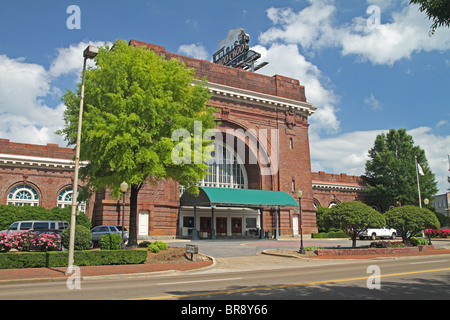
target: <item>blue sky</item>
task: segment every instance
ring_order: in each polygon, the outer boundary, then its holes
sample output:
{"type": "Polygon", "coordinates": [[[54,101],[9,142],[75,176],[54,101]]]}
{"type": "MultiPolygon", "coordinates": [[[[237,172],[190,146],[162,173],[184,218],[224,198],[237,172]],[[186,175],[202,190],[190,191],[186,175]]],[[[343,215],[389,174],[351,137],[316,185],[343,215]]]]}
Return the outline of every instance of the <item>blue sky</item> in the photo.
{"type": "Polygon", "coordinates": [[[217,1],[213,0],[167,1],[111,1],[15,0],[0,3],[0,137],[16,142],[43,144],[52,143],[65,144],[54,132],[63,125],[62,116],[64,107],[60,99],[66,88],[74,89],[82,67],[82,51],[89,44],[100,44],[118,39],[134,39],[164,46],[169,51],[209,60],[230,29],[243,28],[251,37],[250,43],[254,50],[260,52],[269,65],[257,72],[269,75],[280,74],[298,79],[305,86],[308,101],[319,107],[318,111],[310,120],[310,145],[313,170],[334,173],[363,174],[368,149],[372,147],[376,135],[392,128],[406,128],[419,146],[426,150],[430,166],[437,177],[442,194],[449,186],[446,181],[449,167],[447,156],[450,152],[450,28],[440,28],[432,38],[428,34],[431,23],[417,8],[402,0],[301,0],[217,1]],[[80,29],[68,29],[67,24],[73,13],[66,10],[71,4],[80,7],[80,29]],[[367,19],[381,18],[375,28],[368,28],[367,19]],[[368,11],[369,6],[379,11],[368,11]]]}

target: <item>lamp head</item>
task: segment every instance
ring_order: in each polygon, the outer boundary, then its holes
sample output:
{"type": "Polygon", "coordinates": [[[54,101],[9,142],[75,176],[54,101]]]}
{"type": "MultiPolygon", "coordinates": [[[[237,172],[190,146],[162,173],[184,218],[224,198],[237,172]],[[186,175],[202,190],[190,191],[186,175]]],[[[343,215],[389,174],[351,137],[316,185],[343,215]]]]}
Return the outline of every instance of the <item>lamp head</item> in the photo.
{"type": "Polygon", "coordinates": [[[98,47],[97,47],[90,45],[84,50],[83,55],[83,57],[87,59],[93,59],[98,53],[98,47]]]}
{"type": "Polygon", "coordinates": [[[127,192],[128,188],[128,184],[124,181],[120,184],[120,188],[123,193],[127,192]]]}
{"type": "Polygon", "coordinates": [[[300,189],[296,192],[297,198],[302,198],[303,193],[301,189],[300,189]]]}

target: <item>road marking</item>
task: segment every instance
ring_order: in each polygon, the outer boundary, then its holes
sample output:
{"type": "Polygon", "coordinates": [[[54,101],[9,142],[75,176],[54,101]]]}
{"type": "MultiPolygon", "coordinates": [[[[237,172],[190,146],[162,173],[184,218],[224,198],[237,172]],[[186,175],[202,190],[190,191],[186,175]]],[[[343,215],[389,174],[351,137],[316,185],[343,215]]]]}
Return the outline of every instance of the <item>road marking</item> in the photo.
{"type": "Polygon", "coordinates": [[[435,263],[446,262],[449,260],[439,260],[437,261],[433,261],[421,262],[409,263],[412,265],[426,264],[435,263]]]}
{"type": "Polygon", "coordinates": [[[243,278],[228,278],[226,279],[220,279],[202,280],[191,281],[175,282],[157,283],[158,286],[167,285],[183,284],[192,283],[197,283],[210,282],[225,281],[240,280],[243,278]]]}
{"type": "MultiPolygon", "coordinates": [[[[340,279],[328,280],[313,282],[297,284],[285,285],[273,286],[239,289],[207,292],[191,294],[177,295],[172,295],[131,299],[129,300],[158,300],[177,299],[189,297],[194,297],[212,295],[228,294],[248,292],[269,290],[290,288],[297,287],[317,285],[333,283],[348,282],[350,281],[367,280],[368,276],[361,277],[340,279]]],[[[427,273],[437,272],[444,271],[450,271],[450,268],[445,268],[439,269],[428,270],[409,272],[391,274],[381,275],[379,276],[380,278],[407,275],[427,273]]],[[[204,282],[209,280],[204,280],[204,282]]]]}

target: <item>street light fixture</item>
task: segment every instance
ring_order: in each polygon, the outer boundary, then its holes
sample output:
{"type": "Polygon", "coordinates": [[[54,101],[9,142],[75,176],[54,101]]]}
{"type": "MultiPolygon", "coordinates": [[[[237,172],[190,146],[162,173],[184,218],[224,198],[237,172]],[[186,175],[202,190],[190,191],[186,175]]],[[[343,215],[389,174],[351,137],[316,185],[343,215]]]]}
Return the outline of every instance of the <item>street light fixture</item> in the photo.
{"type": "Polygon", "coordinates": [[[71,211],[70,233],[69,242],[68,267],[65,274],[69,275],[73,274],[74,250],[75,227],[76,223],[76,210],[77,204],[79,164],[80,149],[81,135],[82,119],[83,109],[84,91],[86,70],[87,60],[92,59],[98,54],[98,48],[90,45],[84,50],[83,54],[84,60],[81,89],[80,102],[78,125],[77,140],[76,145],[75,168],[73,186],[72,206],[71,211]]]}
{"type": "Polygon", "coordinates": [[[124,180],[120,185],[120,189],[121,189],[123,197],[123,201],[122,218],[122,240],[124,243],[124,225],[125,207],[125,195],[128,189],[128,185],[124,180]]]}
{"type": "MultiPolygon", "coordinates": [[[[428,235],[429,245],[432,245],[431,238],[431,232],[428,232],[428,235]]],[[[428,206],[429,202],[429,199],[427,198],[425,198],[424,201],[425,206],[428,206]]]]}
{"type": "Polygon", "coordinates": [[[300,234],[301,240],[299,253],[301,254],[305,254],[306,253],[303,245],[303,239],[302,222],[302,214],[301,201],[303,193],[302,190],[299,189],[297,192],[297,196],[299,200],[299,205],[300,223],[300,234]]]}

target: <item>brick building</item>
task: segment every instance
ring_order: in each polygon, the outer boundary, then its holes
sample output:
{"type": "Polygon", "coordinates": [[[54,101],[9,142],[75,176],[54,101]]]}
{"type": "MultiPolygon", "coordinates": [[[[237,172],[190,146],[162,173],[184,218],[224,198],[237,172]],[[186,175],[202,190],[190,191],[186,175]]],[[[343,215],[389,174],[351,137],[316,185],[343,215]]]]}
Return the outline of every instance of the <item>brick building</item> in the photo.
{"type": "MultiPolygon", "coordinates": [[[[209,166],[211,175],[199,184],[205,193],[210,188],[227,188],[239,190],[258,190],[275,192],[269,195],[287,195],[292,199],[297,199],[297,190],[302,189],[302,210],[303,232],[307,234],[316,231],[315,206],[329,206],[335,203],[360,199],[365,187],[363,180],[359,177],[311,172],[310,153],[308,131],[308,118],[318,109],[306,100],[305,89],[298,80],[277,75],[270,77],[167,52],[164,47],[131,40],[130,45],[146,47],[160,54],[183,61],[187,66],[195,69],[198,78],[206,77],[212,97],[208,104],[217,108],[216,151],[224,157],[209,166]]],[[[164,181],[154,188],[146,186],[140,191],[138,201],[138,234],[141,238],[158,237],[191,236],[194,226],[201,236],[256,236],[260,229],[272,231],[281,236],[298,234],[299,212],[296,206],[279,202],[268,205],[245,206],[245,201],[239,205],[226,204],[205,206],[201,204],[183,203],[183,187],[174,181],[164,181]]],[[[15,143],[0,138],[0,203],[40,205],[48,208],[70,204],[73,178],[73,150],[55,145],[39,146],[15,143]]],[[[121,224],[121,201],[113,198],[109,191],[96,193],[95,198],[85,204],[93,225],[108,224],[121,224]]],[[[125,213],[125,225],[128,225],[128,212],[125,213]]]]}

